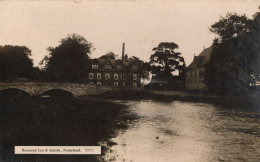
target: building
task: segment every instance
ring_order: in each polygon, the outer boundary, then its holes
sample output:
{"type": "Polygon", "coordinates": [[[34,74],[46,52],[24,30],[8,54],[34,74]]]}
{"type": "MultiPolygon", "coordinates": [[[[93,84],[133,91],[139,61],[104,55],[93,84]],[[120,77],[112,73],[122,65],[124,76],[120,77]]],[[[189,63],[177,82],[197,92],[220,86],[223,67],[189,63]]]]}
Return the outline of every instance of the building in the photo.
{"type": "Polygon", "coordinates": [[[178,75],[180,76],[171,76],[167,78],[164,78],[153,76],[150,83],[147,85],[145,87],[146,90],[157,90],[172,91],[176,91],[183,90],[185,87],[185,82],[182,76],[178,75]]]}
{"type": "Polygon", "coordinates": [[[90,59],[88,64],[87,67],[87,83],[97,85],[106,85],[114,87],[136,88],[141,86],[141,72],[142,64],[140,61],[132,59],[128,59],[127,54],[125,57],[124,50],[124,43],[123,46],[122,59],[90,59]]]}
{"type": "Polygon", "coordinates": [[[169,90],[169,78],[160,78],[153,76],[150,83],[147,85],[145,87],[146,90],[169,90]]]}
{"type": "Polygon", "coordinates": [[[204,49],[198,56],[194,56],[194,58],[192,62],[186,69],[186,89],[189,90],[206,90],[207,88],[205,82],[205,67],[208,62],[209,62],[213,47],[211,45],[211,47],[204,49]]]}

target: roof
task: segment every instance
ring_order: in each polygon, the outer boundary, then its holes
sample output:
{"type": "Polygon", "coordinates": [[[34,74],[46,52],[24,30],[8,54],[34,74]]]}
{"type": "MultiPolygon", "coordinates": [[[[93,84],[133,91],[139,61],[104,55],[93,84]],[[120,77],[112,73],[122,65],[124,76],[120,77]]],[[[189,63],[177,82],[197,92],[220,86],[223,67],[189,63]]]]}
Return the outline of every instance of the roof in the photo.
{"type": "Polygon", "coordinates": [[[158,78],[154,77],[152,78],[150,83],[152,84],[156,84],[169,83],[168,78],[158,78]]]}
{"type": "Polygon", "coordinates": [[[191,69],[195,66],[199,67],[203,66],[208,62],[209,62],[213,47],[211,47],[213,46],[209,47],[203,50],[198,56],[194,56],[194,58],[192,62],[187,68],[187,69],[191,69]]]}
{"type": "Polygon", "coordinates": [[[90,61],[93,65],[93,63],[101,65],[103,65],[107,62],[111,63],[112,67],[113,66],[120,64],[123,64],[127,66],[129,66],[133,64],[140,64],[140,62],[136,60],[130,59],[126,61],[122,61],[121,59],[115,59],[117,60],[111,59],[90,59],[90,61]]]}

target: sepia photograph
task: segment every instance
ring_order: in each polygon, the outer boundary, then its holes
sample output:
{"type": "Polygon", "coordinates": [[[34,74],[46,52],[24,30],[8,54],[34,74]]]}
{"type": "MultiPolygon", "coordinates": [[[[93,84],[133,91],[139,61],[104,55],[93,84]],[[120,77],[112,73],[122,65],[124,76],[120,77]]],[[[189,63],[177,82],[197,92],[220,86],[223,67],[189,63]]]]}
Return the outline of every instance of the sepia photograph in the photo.
{"type": "Polygon", "coordinates": [[[256,0],[21,0],[0,0],[0,162],[172,162],[260,162],[260,3],[256,0]]]}

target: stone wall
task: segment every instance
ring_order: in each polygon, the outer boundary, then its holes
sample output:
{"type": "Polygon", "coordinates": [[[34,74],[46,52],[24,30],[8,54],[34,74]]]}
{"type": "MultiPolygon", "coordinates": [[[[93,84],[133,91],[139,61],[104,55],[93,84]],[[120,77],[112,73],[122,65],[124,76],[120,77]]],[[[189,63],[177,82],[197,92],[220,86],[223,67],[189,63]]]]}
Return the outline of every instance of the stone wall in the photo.
{"type": "Polygon", "coordinates": [[[86,84],[68,83],[41,83],[37,82],[39,83],[0,83],[0,91],[5,89],[9,89],[13,88],[17,89],[22,90],[28,93],[32,96],[35,96],[40,95],[49,90],[56,89],[66,90],[67,91],[72,93],[75,97],[79,96],[90,95],[96,95],[113,90],[109,87],[107,86],[99,86],[86,84]]]}

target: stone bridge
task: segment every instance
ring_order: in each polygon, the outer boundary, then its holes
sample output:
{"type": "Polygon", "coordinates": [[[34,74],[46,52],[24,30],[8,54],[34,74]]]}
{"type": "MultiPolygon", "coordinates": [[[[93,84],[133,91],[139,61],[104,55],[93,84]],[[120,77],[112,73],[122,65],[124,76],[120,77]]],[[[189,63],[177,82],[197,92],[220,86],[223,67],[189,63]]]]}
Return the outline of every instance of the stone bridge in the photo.
{"type": "Polygon", "coordinates": [[[51,90],[55,89],[68,91],[68,92],[72,93],[74,97],[88,95],[96,95],[101,94],[108,91],[112,91],[112,88],[107,86],[101,86],[85,84],[73,83],[53,83],[35,82],[28,82],[23,83],[0,83],[0,92],[3,90],[12,89],[16,89],[24,91],[28,93],[32,96],[36,96],[41,95],[45,92],[51,90]]]}

